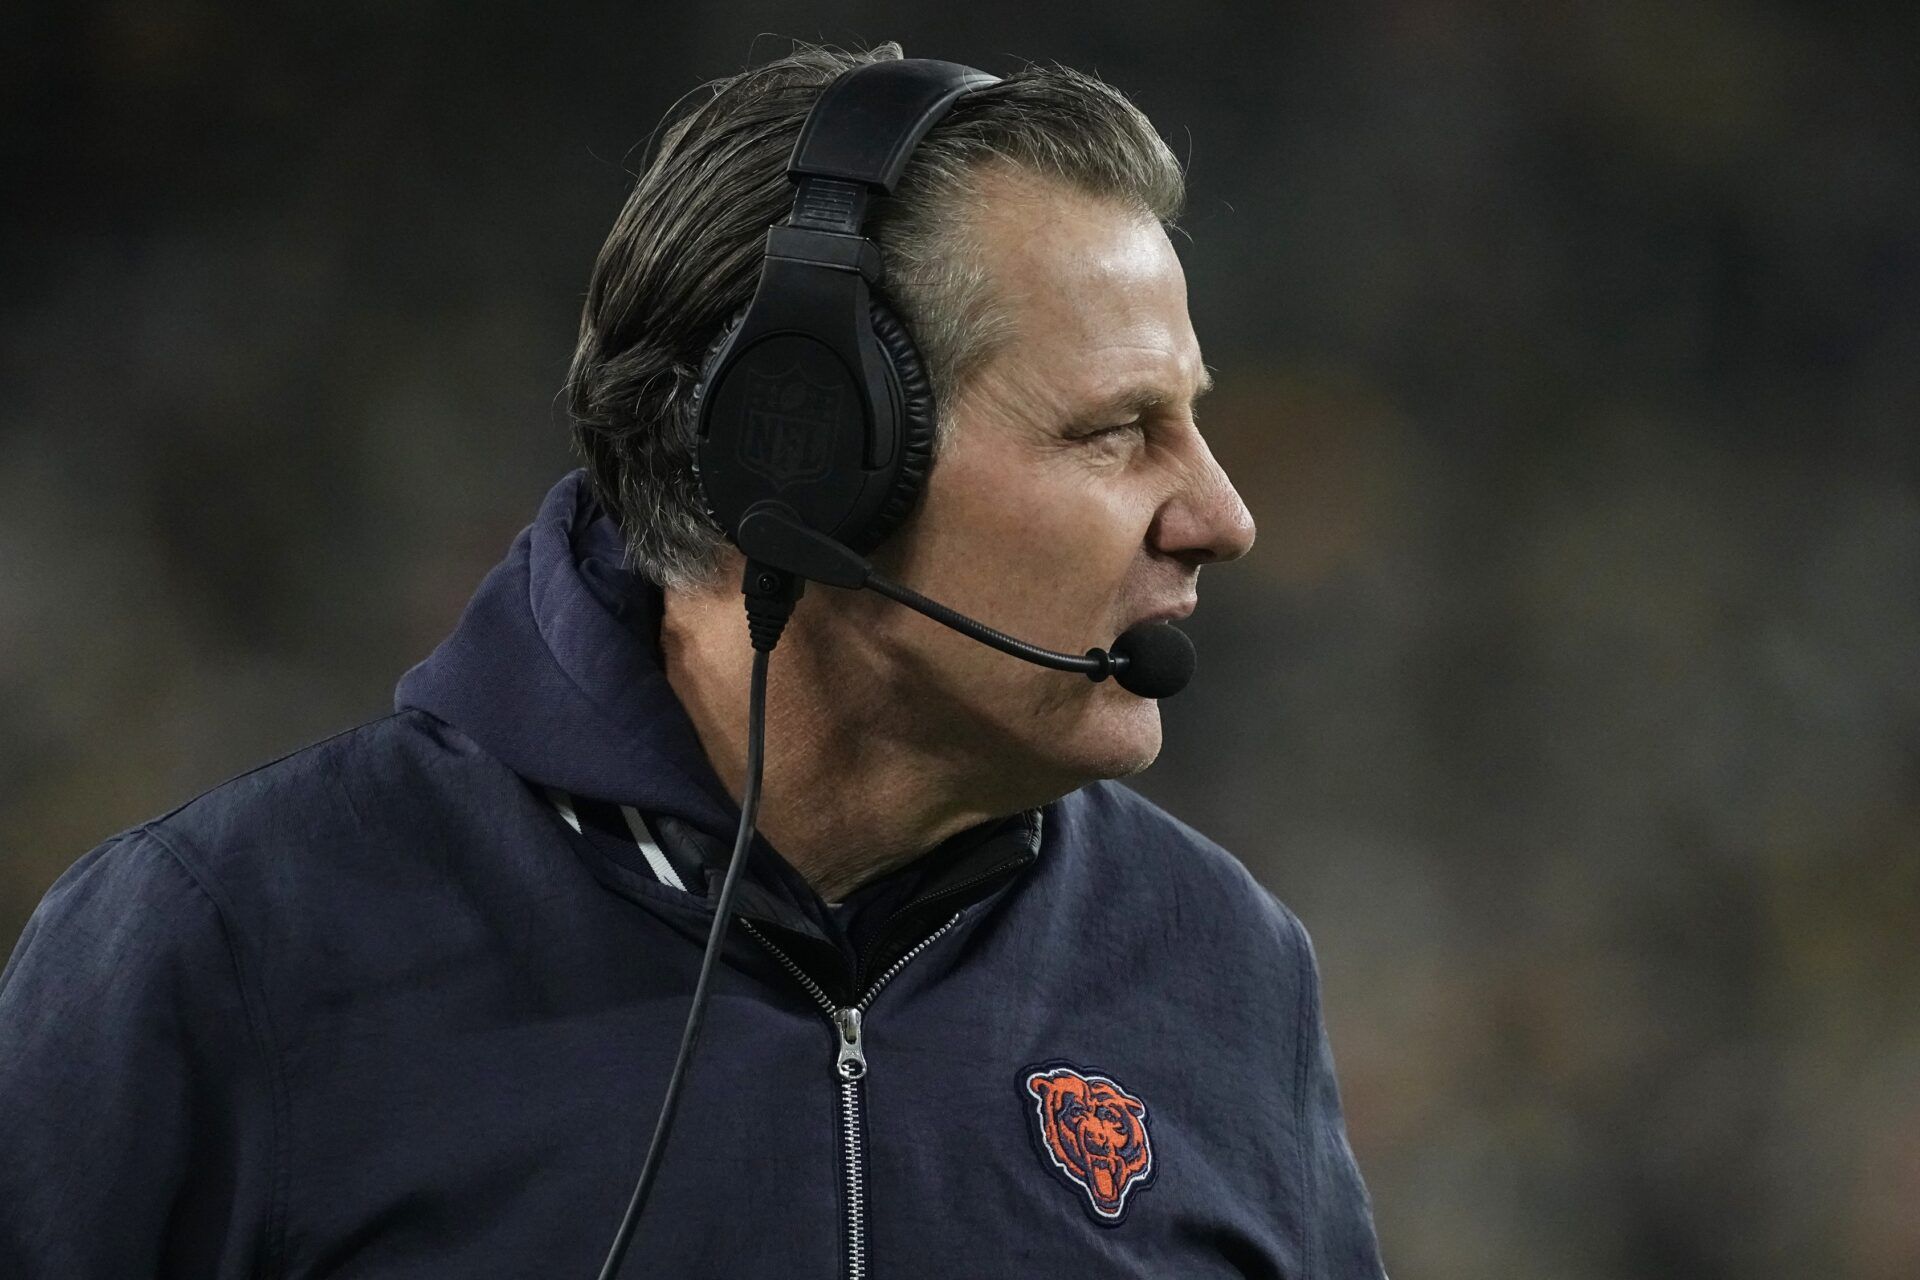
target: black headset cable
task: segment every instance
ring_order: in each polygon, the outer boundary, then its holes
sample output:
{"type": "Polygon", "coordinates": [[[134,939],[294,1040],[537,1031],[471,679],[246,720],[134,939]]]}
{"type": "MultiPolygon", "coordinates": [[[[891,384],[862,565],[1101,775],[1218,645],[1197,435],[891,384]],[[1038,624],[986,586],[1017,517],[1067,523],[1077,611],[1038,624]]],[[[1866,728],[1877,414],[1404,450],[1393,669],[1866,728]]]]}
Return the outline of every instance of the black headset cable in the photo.
{"type": "Polygon", "coordinates": [[[754,831],[762,781],[767,661],[805,584],[798,576],[749,561],[742,583],[754,651],[751,670],[746,777],[735,844],[724,877],[683,1034],[654,1131],[634,1192],[598,1280],[614,1280],[657,1174],[676,1111],[680,1092],[702,1025],[712,971],[723,946],[739,874],[746,861],[754,831]]]}

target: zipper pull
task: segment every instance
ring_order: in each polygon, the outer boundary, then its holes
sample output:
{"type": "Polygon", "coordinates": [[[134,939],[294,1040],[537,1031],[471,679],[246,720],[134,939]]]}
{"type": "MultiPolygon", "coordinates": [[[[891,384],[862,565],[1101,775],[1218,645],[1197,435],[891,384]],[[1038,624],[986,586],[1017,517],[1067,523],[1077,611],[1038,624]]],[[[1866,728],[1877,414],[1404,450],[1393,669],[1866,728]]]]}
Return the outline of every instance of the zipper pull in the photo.
{"type": "Polygon", "coordinates": [[[842,1080],[849,1081],[858,1080],[866,1074],[867,1066],[862,1045],[862,1015],[859,1008],[851,1006],[836,1010],[832,1017],[840,1038],[836,1067],[837,1073],[842,1080]]]}

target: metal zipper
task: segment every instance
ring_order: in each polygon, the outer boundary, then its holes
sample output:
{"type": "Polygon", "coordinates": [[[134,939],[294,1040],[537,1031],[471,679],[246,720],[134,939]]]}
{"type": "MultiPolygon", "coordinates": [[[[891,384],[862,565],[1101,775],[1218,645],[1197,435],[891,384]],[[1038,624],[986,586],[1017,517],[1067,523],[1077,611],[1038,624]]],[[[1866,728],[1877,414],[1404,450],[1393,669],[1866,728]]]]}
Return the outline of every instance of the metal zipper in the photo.
{"type": "Polygon", "coordinates": [[[863,1082],[868,1068],[862,1041],[864,1015],[882,988],[910,961],[957,924],[962,914],[958,912],[890,965],[852,1006],[838,1007],[820,986],[748,920],[740,919],[741,926],[780,963],[824,1010],[836,1033],[835,1077],[838,1082],[841,1106],[840,1119],[845,1161],[842,1173],[846,1200],[847,1280],[867,1280],[863,1133],[864,1127],[863,1082]]]}

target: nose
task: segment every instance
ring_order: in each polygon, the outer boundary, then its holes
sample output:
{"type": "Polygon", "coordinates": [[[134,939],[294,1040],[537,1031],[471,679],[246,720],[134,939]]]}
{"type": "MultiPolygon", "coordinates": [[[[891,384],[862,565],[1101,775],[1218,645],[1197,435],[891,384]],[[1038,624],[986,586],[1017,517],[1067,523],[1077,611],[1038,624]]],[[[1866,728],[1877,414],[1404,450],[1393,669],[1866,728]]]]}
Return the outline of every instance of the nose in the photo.
{"type": "Polygon", "coordinates": [[[1246,554],[1253,544],[1256,532],[1254,520],[1224,470],[1220,467],[1203,438],[1194,431],[1189,463],[1183,470],[1181,483],[1156,513],[1148,532],[1148,542],[1156,551],[1194,565],[1234,560],[1246,554]]]}

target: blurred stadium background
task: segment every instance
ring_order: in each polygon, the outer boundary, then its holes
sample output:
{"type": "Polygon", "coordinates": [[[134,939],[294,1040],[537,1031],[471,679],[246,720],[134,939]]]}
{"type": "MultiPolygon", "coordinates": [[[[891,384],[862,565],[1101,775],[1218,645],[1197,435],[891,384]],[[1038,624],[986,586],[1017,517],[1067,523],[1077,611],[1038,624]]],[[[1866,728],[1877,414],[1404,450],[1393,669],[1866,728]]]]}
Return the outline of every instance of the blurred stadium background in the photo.
{"type": "Polygon", "coordinates": [[[1183,254],[1197,330],[1221,384],[1200,418],[1260,523],[1254,554],[1203,576],[1197,683],[1166,707],[1167,750],[1136,786],[1238,852],[1314,931],[1352,1137],[1397,1277],[1915,1277],[1920,1271],[1920,98],[1913,10],[1726,0],[1519,5],[1460,0],[1308,5],[797,4],[695,5],[16,3],[0,21],[0,746],[0,945],[8,949],[44,890],[85,849],[244,768],[387,710],[395,678],[430,649],[570,458],[557,400],[589,266],[655,123],[681,93],[807,40],[904,48],[1004,72],[1030,58],[1092,70],[1134,96],[1190,167],[1183,254]]]}

